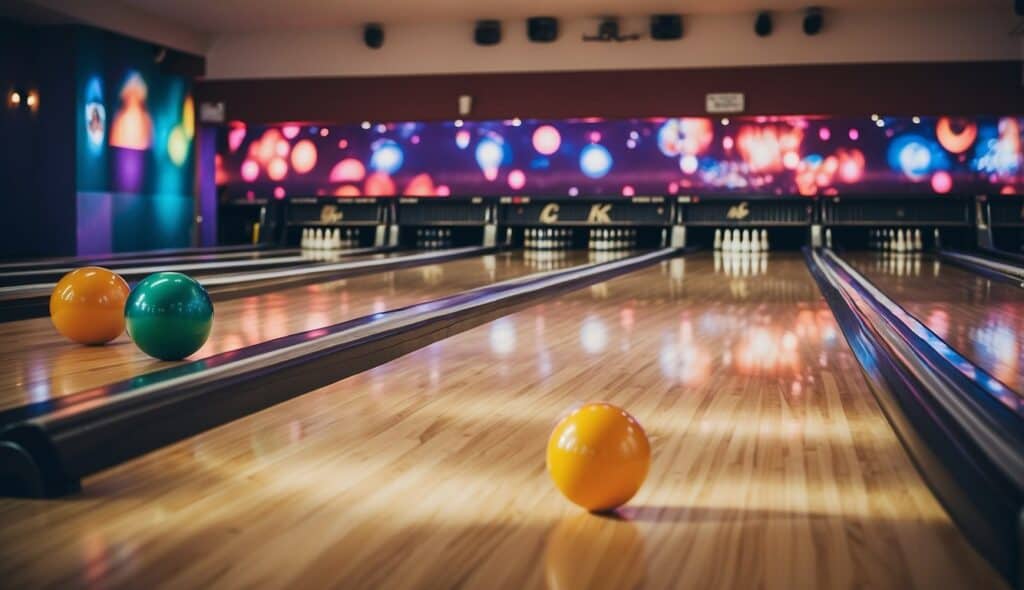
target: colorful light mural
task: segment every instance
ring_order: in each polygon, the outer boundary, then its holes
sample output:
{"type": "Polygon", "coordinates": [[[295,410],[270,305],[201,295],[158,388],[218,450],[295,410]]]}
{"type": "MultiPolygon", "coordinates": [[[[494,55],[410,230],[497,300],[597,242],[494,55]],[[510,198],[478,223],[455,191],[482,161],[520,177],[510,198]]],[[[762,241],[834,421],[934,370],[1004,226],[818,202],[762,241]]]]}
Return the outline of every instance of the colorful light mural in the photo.
{"type": "Polygon", "coordinates": [[[311,196],[482,195],[614,196],[723,193],[809,196],[860,193],[1024,193],[1024,158],[1021,135],[1024,119],[1013,117],[894,117],[834,118],[793,116],[714,119],[697,117],[630,119],[524,120],[424,123],[407,122],[336,126],[289,124],[254,127],[236,123],[225,128],[220,143],[218,177],[227,197],[311,196]]]}
{"type": "Polygon", "coordinates": [[[195,115],[189,79],[165,73],[152,61],[152,46],[110,33],[84,27],[76,31],[76,71],[78,102],[76,177],[78,209],[91,214],[78,216],[78,249],[80,254],[184,246],[189,244],[193,213],[195,115]]]}

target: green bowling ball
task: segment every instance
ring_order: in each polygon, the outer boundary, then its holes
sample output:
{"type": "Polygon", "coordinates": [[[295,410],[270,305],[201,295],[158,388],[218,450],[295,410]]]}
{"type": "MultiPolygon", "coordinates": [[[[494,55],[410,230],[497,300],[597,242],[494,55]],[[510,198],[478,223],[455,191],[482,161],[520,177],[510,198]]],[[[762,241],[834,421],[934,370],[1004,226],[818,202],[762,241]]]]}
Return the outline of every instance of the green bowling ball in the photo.
{"type": "Polygon", "coordinates": [[[212,328],[213,304],[204,287],[187,275],[174,272],[159,272],[146,277],[135,286],[128,298],[125,309],[126,326],[129,334],[138,347],[150,356],[163,360],[180,360],[196,352],[206,341],[212,328]]]}

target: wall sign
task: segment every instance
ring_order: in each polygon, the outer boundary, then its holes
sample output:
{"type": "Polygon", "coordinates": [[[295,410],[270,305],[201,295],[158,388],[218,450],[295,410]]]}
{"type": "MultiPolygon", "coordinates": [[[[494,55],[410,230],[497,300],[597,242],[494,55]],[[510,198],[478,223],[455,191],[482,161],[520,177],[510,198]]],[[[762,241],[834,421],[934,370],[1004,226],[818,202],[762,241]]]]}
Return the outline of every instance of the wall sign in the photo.
{"type": "Polygon", "coordinates": [[[706,112],[715,114],[742,113],[745,109],[745,97],[743,93],[710,93],[706,95],[706,112]]]}

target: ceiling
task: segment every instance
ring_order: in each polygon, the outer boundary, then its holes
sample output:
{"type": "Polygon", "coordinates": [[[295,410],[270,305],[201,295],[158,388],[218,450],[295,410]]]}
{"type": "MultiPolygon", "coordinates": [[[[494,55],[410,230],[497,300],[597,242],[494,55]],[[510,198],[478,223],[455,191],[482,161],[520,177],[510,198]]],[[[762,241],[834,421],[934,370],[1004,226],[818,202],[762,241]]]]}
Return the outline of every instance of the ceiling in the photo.
{"type": "Polygon", "coordinates": [[[539,15],[570,17],[613,15],[623,16],[664,12],[694,14],[755,12],[759,10],[798,11],[810,4],[842,10],[958,8],[968,9],[1005,7],[1008,19],[1013,16],[1012,0],[290,0],[289,0],[119,0],[152,16],[171,21],[199,33],[210,34],[327,28],[375,22],[386,23],[437,21],[471,21],[481,18],[516,19],[539,15]]]}

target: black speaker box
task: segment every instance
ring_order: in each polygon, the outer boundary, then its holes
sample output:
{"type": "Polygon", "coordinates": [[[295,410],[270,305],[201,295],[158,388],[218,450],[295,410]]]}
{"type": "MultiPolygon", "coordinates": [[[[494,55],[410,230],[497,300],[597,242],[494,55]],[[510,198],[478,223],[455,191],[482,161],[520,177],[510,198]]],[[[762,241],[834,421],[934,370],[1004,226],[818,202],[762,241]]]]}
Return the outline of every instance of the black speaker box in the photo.
{"type": "Polygon", "coordinates": [[[650,34],[653,39],[658,40],[673,40],[680,39],[683,34],[683,28],[681,15],[676,14],[651,15],[650,24],[650,34]]]}
{"type": "Polygon", "coordinates": [[[822,29],[824,25],[824,18],[821,9],[816,7],[807,8],[803,21],[803,30],[805,34],[810,36],[818,34],[822,29]]]}
{"type": "Polygon", "coordinates": [[[484,46],[489,46],[498,44],[501,40],[501,26],[500,21],[494,20],[482,20],[477,22],[474,34],[474,39],[476,44],[484,46]]]}
{"type": "Polygon", "coordinates": [[[552,17],[531,17],[527,19],[527,31],[529,40],[533,42],[540,42],[544,43],[556,41],[558,34],[558,20],[552,17]]]}
{"type": "Polygon", "coordinates": [[[757,14],[754,25],[754,30],[757,36],[764,37],[771,35],[773,28],[773,20],[770,12],[761,12],[757,14]]]}
{"type": "Polygon", "coordinates": [[[364,42],[369,48],[378,49],[382,47],[384,40],[384,32],[382,27],[377,24],[367,24],[364,28],[363,34],[364,42]]]}

